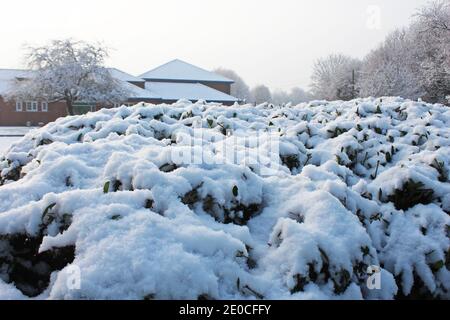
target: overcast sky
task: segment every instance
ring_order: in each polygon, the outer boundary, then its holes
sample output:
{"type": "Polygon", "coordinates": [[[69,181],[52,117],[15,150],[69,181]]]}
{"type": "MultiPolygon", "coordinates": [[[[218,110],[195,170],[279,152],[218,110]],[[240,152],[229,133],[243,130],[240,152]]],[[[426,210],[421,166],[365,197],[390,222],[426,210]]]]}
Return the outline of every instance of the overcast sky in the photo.
{"type": "Polygon", "coordinates": [[[0,67],[7,68],[23,67],[23,44],[42,44],[49,40],[71,37],[79,40],[101,41],[113,49],[108,64],[133,74],[138,75],[172,59],[179,58],[207,69],[222,67],[234,69],[251,86],[263,83],[274,89],[289,89],[296,86],[308,87],[313,61],[319,57],[336,52],[362,57],[379,43],[391,31],[397,27],[405,26],[417,8],[427,3],[427,0],[213,0],[129,0],[125,1],[99,0],[58,1],[52,0],[15,0],[2,2],[0,24],[0,67]]]}

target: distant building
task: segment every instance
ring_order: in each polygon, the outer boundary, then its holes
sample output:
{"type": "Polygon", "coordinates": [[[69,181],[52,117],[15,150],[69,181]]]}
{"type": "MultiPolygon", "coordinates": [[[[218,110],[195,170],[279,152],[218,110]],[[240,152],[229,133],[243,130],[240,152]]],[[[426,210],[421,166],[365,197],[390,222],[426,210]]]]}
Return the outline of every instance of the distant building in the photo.
{"type": "MultiPolygon", "coordinates": [[[[112,76],[119,81],[130,93],[128,99],[122,103],[130,105],[138,102],[161,103],[172,103],[182,99],[187,99],[193,101],[203,100],[207,102],[216,102],[231,105],[239,100],[230,95],[232,80],[177,59],[163,65],[136,77],[115,68],[109,69],[112,76]]],[[[50,103],[43,101],[22,101],[6,102],[2,97],[13,87],[15,80],[26,79],[32,75],[32,70],[0,69],[0,126],[21,126],[28,125],[32,126],[43,125],[67,114],[64,102],[50,103]]],[[[84,113],[88,111],[97,111],[99,107],[88,102],[74,104],[75,113],[84,113]]]]}

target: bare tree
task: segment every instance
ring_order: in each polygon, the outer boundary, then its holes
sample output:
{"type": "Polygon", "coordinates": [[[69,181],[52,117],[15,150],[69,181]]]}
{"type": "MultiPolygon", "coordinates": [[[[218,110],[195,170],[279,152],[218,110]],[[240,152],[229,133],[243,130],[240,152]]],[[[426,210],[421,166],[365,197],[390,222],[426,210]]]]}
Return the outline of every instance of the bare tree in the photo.
{"type": "Polygon", "coordinates": [[[435,102],[446,103],[446,96],[450,95],[450,0],[440,0],[432,2],[420,9],[411,28],[414,45],[412,51],[419,65],[419,81],[425,91],[424,100],[431,102],[435,102]]]}
{"type": "Polygon", "coordinates": [[[249,87],[241,77],[234,71],[229,69],[219,68],[213,71],[224,76],[232,80],[234,80],[234,82],[231,86],[231,95],[243,101],[249,101],[251,97],[250,93],[250,89],[249,87]]]}
{"type": "Polygon", "coordinates": [[[423,96],[424,92],[419,82],[417,71],[420,67],[417,64],[418,61],[414,58],[413,49],[414,45],[408,29],[400,29],[391,33],[379,47],[368,54],[364,61],[361,73],[361,78],[359,82],[360,92],[361,96],[401,96],[405,98],[409,98],[416,99],[423,96]]]}
{"type": "Polygon", "coordinates": [[[103,66],[104,60],[109,54],[104,47],[79,41],[67,40],[54,40],[50,44],[40,47],[29,47],[25,58],[29,67],[32,71],[30,78],[18,80],[14,88],[7,97],[8,100],[16,99],[37,99],[52,102],[65,101],[68,114],[74,115],[73,104],[77,102],[98,103],[120,103],[126,99],[127,93],[119,81],[113,78],[108,69],[103,66]]]}
{"type": "Polygon", "coordinates": [[[299,87],[293,87],[290,92],[288,92],[281,90],[277,90],[273,92],[272,97],[272,102],[279,105],[289,103],[298,104],[304,102],[306,102],[312,100],[312,98],[311,94],[299,87]]]}
{"type": "Polygon", "coordinates": [[[313,68],[311,88],[312,92],[315,97],[320,99],[335,100],[340,99],[345,100],[349,100],[357,97],[358,93],[357,85],[361,63],[359,60],[340,54],[332,54],[332,55],[317,60],[313,68]]]}
{"type": "Polygon", "coordinates": [[[428,5],[421,8],[416,15],[420,24],[422,25],[424,32],[446,32],[450,33],[450,0],[440,0],[429,3],[428,5]]]}
{"type": "Polygon", "coordinates": [[[260,104],[266,102],[271,102],[272,100],[272,96],[270,91],[268,87],[264,85],[258,85],[251,90],[252,99],[256,104],[260,104]]]}

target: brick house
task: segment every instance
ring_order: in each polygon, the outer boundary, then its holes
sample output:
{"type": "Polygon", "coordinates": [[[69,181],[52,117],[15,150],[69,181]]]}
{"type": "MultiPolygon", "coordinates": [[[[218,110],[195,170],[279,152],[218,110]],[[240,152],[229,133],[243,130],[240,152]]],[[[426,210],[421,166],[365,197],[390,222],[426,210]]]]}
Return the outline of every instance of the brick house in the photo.
{"type": "MultiPolygon", "coordinates": [[[[193,101],[204,100],[208,102],[217,102],[229,105],[236,103],[238,99],[230,95],[231,85],[233,81],[222,76],[208,71],[179,60],[173,60],[138,77],[129,74],[115,68],[109,68],[110,74],[122,84],[129,92],[129,98],[122,103],[130,105],[140,102],[147,102],[156,104],[163,103],[172,103],[182,99],[187,99],[193,101]]],[[[14,80],[26,79],[30,77],[32,71],[11,69],[0,69],[0,126],[37,126],[46,124],[66,115],[65,102],[50,103],[43,101],[5,101],[2,96],[6,94],[14,84],[14,80]]],[[[101,107],[87,103],[80,103],[74,106],[75,113],[83,113],[97,110],[101,107]]]]}

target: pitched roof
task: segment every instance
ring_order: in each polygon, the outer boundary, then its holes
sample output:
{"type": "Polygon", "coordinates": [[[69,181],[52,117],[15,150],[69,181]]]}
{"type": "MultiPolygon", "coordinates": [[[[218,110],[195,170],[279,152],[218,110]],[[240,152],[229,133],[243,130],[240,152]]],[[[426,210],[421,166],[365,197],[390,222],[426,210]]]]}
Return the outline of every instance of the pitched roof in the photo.
{"type": "Polygon", "coordinates": [[[129,99],[150,99],[159,100],[162,98],[151,90],[141,88],[135,85],[125,81],[120,81],[120,82],[124,89],[128,91],[129,93],[129,99]]]}
{"type": "Polygon", "coordinates": [[[148,80],[167,80],[190,81],[196,81],[198,82],[203,81],[220,82],[229,83],[233,83],[234,81],[218,74],[208,71],[183,61],[178,59],[176,59],[171,61],[145,73],[138,77],[148,80]]]}
{"type": "Polygon", "coordinates": [[[116,68],[108,68],[108,69],[110,72],[111,76],[117,79],[128,82],[145,82],[145,80],[141,78],[136,77],[123,71],[116,68]]]}
{"type": "Polygon", "coordinates": [[[25,78],[29,77],[32,71],[27,70],[13,69],[0,69],[0,95],[3,95],[7,93],[11,88],[11,87],[14,83],[13,81],[19,78],[25,78]]]}
{"type": "Polygon", "coordinates": [[[219,102],[237,102],[238,99],[229,95],[204,85],[200,83],[186,83],[164,82],[146,82],[145,86],[147,90],[149,90],[153,92],[164,100],[177,100],[181,99],[196,100],[201,100],[219,102]]]}

